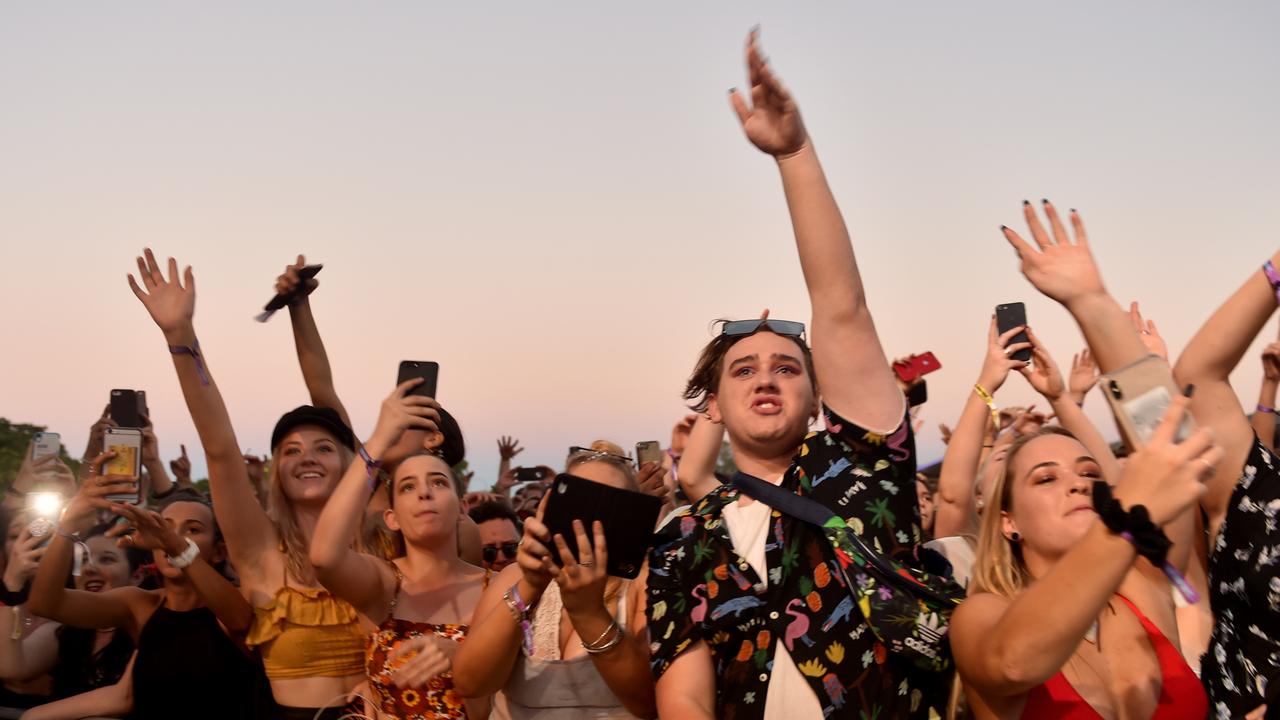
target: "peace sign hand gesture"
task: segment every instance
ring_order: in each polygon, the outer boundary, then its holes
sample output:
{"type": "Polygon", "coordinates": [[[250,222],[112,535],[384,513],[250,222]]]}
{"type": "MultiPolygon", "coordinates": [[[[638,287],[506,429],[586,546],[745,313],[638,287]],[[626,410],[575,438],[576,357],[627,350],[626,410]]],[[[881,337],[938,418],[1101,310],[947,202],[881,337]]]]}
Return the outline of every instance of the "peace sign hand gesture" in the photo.
{"type": "Polygon", "coordinates": [[[181,282],[179,278],[177,261],[172,258],[168,259],[168,278],[166,279],[151,249],[146,248],[143,256],[136,258],[142,287],[131,273],[128,277],[130,286],[134,293],[147,309],[153,320],[167,337],[190,329],[194,315],[195,295],[194,279],[191,267],[186,267],[181,282]]]}
{"type": "Polygon", "coordinates": [[[760,52],[757,44],[758,30],[752,29],[746,44],[746,61],[750,85],[751,107],[748,106],[740,91],[736,88],[730,91],[730,100],[749,141],[761,151],[780,159],[796,154],[808,144],[808,136],[795,101],[775,76],[760,52]]]}

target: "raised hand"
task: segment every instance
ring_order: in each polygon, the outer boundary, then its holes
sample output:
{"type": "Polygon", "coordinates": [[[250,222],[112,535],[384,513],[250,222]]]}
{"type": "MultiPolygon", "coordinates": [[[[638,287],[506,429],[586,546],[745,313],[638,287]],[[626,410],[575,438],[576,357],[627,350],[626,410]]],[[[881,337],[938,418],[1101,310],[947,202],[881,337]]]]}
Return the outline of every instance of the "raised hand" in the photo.
{"type": "Polygon", "coordinates": [[[102,414],[89,429],[89,437],[85,451],[82,456],[81,477],[85,477],[89,469],[89,460],[103,451],[104,447],[105,432],[107,428],[119,426],[110,416],[110,404],[104,407],[102,414]]]}
{"type": "Polygon", "coordinates": [[[370,444],[381,445],[377,450],[381,451],[396,444],[405,432],[412,429],[433,433],[438,432],[439,414],[439,407],[434,399],[417,395],[408,395],[410,390],[423,382],[423,378],[412,378],[397,386],[383,402],[376,427],[370,439],[370,444]]]}
{"type": "Polygon", "coordinates": [[[160,461],[158,446],[158,439],[151,424],[149,419],[144,419],[144,426],[141,431],[143,441],[141,450],[143,467],[148,467],[160,461]]]}
{"type": "Polygon", "coordinates": [[[161,550],[170,556],[178,556],[187,549],[187,543],[172,527],[167,524],[157,512],[122,504],[111,504],[111,510],[127,520],[131,528],[117,543],[119,547],[125,548],[130,546],[143,550],[161,550]]]}
{"type": "Polygon", "coordinates": [[[1190,401],[1185,396],[1174,398],[1146,446],[1128,457],[1120,480],[1115,487],[1115,495],[1126,509],[1139,504],[1146,506],[1152,521],[1161,526],[1196,505],[1205,490],[1204,481],[1213,475],[1217,464],[1223,459],[1224,450],[1214,443],[1212,431],[1202,427],[1181,443],[1175,442],[1175,434],[1183,419],[1190,401]]]}
{"type": "Polygon", "coordinates": [[[1262,354],[1262,360],[1264,375],[1264,379],[1271,382],[1280,382],[1280,342],[1274,342],[1267,345],[1262,354]]]}
{"type": "Polygon", "coordinates": [[[1139,308],[1137,301],[1131,303],[1129,313],[1131,321],[1148,352],[1168,361],[1168,353],[1167,346],[1152,320],[1144,320],[1139,308]]]}
{"type": "Polygon", "coordinates": [[[687,414],[674,426],[671,433],[670,450],[677,457],[682,456],[695,423],[698,417],[698,414],[687,414]]]}
{"type": "Polygon", "coordinates": [[[746,44],[746,60],[751,98],[750,108],[738,89],[730,90],[730,100],[749,141],[761,151],[778,158],[796,154],[808,144],[808,137],[797,106],[790,94],[776,77],[758,49],[758,30],[752,29],[746,44]]]}
{"type": "Polygon", "coordinates": [[[147,309],[153,320],[166,336],[188,330],[193,320],[196,294],[193,274],[190,266],[186,267],[182,279],[186,285],[179,281],[178,265],[175,259],[168,258],[168,280],[164,275],[151,249],[146,248],[143,257],[136,258],[142,287],[131,273],[128,277],[130,286],[134,293],[147,309]]]}
{"type": "Polygon", "coordinates": [[[986,391],[993,394],[1002,386],[1011,370],[1019,370],[1026,366],[1026,362],[1014,359],[1012,355],[1021,350],[1031,348],[1031,343],[1026,342],[1012,343],[1013,337],[1027,328],[1023,326],[1014,327],[1002,334],[998,334],[995,317],[993,315],[989,327],[987,351],[979,377],[978,382],[986,391]]]}
{"type": "Polygon", "coordinates": [[[174,477],[175,483],[179,485],[191,485],[191,463],[185,445],[180,445],[181,455],[177,458],[170,461],[169,465],[174,477]]]}
{"type": "Polygon", "coordinates": [[[299,275],[299,271],[306,265],[304,256],[299,254],[294,264],[286,266],[284,272],[277,278],[274,289],[277,294],[286,295],[298,292],[294,302],[300,302],[309,296],[318,286],[318,280],[313,277],[303,281],[299,275]]]}
{"type": "Polygon", "coordinates": [[[1033,361],[1031,366],[1024,365],[1017,369],[1028,381],[1035,390],[1052,403],[1060,398],[1067,391],[1061,372],[1044,346],[1028,327],[1027,333],[1032,345],[1033,361]]]}
{"type": "Polygon", "coordinates": [[[552,580],[559,576],[560,570],[551,559],[549,547],[552,543],[552,538],[548,529],[537,516],[530,516],[524,520],[523,536],[519,542],[516,561],[522,571],[522,579],[527,588],[521,588],[522,597],[531,605],[537,601],[523,591],[530,590],[539,597],[552,580]]]}
{"type": "Polygon", "coordinates": [[[29,442],[11,487],[14,492],[22,494],[29,493],[38,487],[51,491],[61,492],[67,498],[76,491],[76,476],[56,455],[44,457],[37,460],[33,458],[34,442],[29,442]]]}
{"type": "Polygon", "coordinates": [[[497,442],[501,460],[509,461],[522,452],[523,448],[519,446],[519,441],[513,437],[507,436],[502,436],[497,442]]]}
{"type": "Polygon", "coordinates": [[[114,494],[138,493],[138,480],[130,476],[112,475],[102,475],[102,467],[106,462],[115,457],[115,453],[109,451],[100,454],[90,461],[91,473],[67,504],[60,522],[60,527],[73,532],[86,531],[94,525],[98,510],[114,510],[113,503],[106,500],[106,496],[114,494]]]}
{"type": "Polygon", "coordinates": [[[556,578],[565,610],[572,616],[598,610],[604,607],[603,595],[608,578],[608,557],[603,526],[600,521],[593,522],[593,539],[588,539],[585,527],[581,520],[574,520],[573,525],[576,545],[579,555],[576,561],[563,535],[555,535],[554,542],[564,565],[556,578]]]}
{"type": "Polygon", "coordinates": [[[1086,395],[1097,383],[1100,376],[1099,368],[1090,350],[1086,347],[1082,352],[1074,355],[1068,381],[1068,392],[1072,399],[1077,405],[1082,406],[1086,395]]]}
{"type": "Polygon", "coordinates": [[[8,557],[3,576],[3,583],[8,590],[15,593],[20,591],[35,574],[46,548],[41,546],[46,538],[33,536],[29,526],[24,525],[18,535],[8,557]]]}
{"type": "Polygon", "coordinates": [[[641,465],[637,473],[637,482],[640,492],[666,500],[668,493],[668,489],[665,483],[666,469],[659,463],[647,462],[641,465]]]}
{"type": "Polygon", "coordinates": [[[1075,210],[1070,211],[1070,219],[1075,237],[1073,243],[1052,204],[1045,199],[1043,206],[1052,230],[1052,236],[1046,232],[1031,204],[1024,201],[1024,214],[1032,236],[1039,249],[1034,248],[1009,227],[1001,226],[1003,234],[1019,255],[1022,273],[1041,293],[1065,305],[1089,296],[1106,293],[1096,262],[1091,253],[1082,220],[1075,210]]]}

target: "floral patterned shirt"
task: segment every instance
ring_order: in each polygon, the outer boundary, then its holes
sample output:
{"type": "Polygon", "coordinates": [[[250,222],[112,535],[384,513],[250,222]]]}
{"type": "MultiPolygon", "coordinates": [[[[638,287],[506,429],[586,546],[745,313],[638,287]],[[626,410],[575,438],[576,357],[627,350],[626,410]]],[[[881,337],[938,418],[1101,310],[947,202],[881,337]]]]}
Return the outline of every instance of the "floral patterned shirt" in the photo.
{"type": "Polygon", "coordinates": [[[1246,461],[1209,560],[1209,595],[1215,623],[1206,655],[1202,659],[1201,676],[1209,696],[1212,718],[1240,718],[1266,702],[1268,682],[1280,682],[1280,461],[1257,439],[1246,461]]]}
{"type": "MultiPolygon", "coordinates": [[[[716,716],[729,719],[762,718],[777,642],[782,642],[822,705],[824,716],[879,720],[890,718],[937,718],[944,717],[951,675],[925,671],[885,649],[868,626],[843,579],[832,547],[818,529],[773,510],[765,550],[769,581],[764,584],[733,545],[723,518],[723,508],[739,499],[739,491],[726,484],[671,520],[659,533],[650,561],[648,614],[653,674],[658,679],[685,649],[702,640],[712,652],[717,680],[716,716]]],[[[780,486],[817,500],[845,520],[867,545],[885,556],[914,566],[921,533],[915,490],[914,440],[908,418],[889,436],[873,433],[846,421],[823,407],[827,431],[808,434],[780,486]]]]}

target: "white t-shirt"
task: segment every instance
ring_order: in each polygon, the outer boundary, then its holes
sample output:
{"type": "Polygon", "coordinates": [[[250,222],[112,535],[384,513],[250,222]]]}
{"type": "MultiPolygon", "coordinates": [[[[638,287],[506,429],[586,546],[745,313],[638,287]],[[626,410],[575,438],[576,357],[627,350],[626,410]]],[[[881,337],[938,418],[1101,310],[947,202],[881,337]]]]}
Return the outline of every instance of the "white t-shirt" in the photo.
{"type": "MultiPolygon", "coordinates": [[[[776,641],[772,672],[768,686],[764,716],[765,720],[823,719],[822,707],[816,695],[796,666],[783,643],[776,641]]],[[[771,517],[771,507],[757,501],[744,505],[738,502],[727,505],[723,510],[723,517],[735,550],[742,556],[767,586],[768,580],[765,551],[765,541],[768,534],[771,517]]]]}

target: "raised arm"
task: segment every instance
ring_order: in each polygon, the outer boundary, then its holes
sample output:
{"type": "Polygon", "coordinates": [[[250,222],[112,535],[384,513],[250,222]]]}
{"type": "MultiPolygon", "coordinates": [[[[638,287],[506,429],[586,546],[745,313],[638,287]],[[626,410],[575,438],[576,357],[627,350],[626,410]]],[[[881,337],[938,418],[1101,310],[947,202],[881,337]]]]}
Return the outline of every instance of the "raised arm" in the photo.
{"type": "MultiPolygon", "coordinates": [[[[1056,674],[1076,650],[1084,634],[1130,572],[1137,556],[1133,545],[1096,521],[1086,535],[1044,575],[1012,599],[984,592],[970,598],[957,609],[952,622],[952,648],[964,681],[994,696],[1007,697],[1022,694],[1056,674]],[[1045,623],[1044,617],[1053,617],[1055,622],[1045,623]]],[[[1124,508],[1145,505],[1153,522],[1160,527],[1192,509],[1203,490],[1201,485],[1206,463],[1211,465],[1221,458],[1221,448],[1213,444],[1211,434],[1201,429],[1181,444],[1173,443],[1174,432],[1185,412],[1189,401],[1181,397],[1174,400],[1149,445],[1131,456],[1114,492],[1124,508]]]]}
{"type": "Polygon", "coordinates": [[[277,280],[275,288],[277,293],[291,293],[301,289],[298,299],[288,305],[296,351],[303,377],[313,405],[320,407],[328,407],[338,412],[344,423],[351,427],[350,418],[336,391],[330,363],[309,302],[309,296],[318,286],[318,282],[314,277],[303,281],[298,274],[305,265],[304,255],[298,255],[296,263],[286,267],[285,271],[277,280]]]}
{"type": "MultiPolygon", "coordinates": [[[[55,664],[58,656],[57,641],[53,631],[58,627],[57,623],[46,623],[30,633],[14,632],[16,623],[21,622],[22,611],[16,606],[11,612],[8,607],[0,611],[0,679],[20,681],[29,680],[49,672],[55,664]]],[[[45,553],[45,548],[41,547],[42,538],[33,537],[28,527],[23,526],[7,559],[3,579],[6,589],[13,593],[21,591],[36,573],[41,556],[45,553]]]]}
{"type": "Polygon", "coordinates": [[[1274,451],[1275,449],[1274,441],[1276,425],[1275,410],[1277,395],[1277,389],[1280,385],[1280,342],[1273,342],[1266,347],[1262,355],[1263,377],[1259,395],[1258,405],[1251,417],[1251,426],[1255,434],[1265,446],[1274,451]]]}
{"type": "MultiPolygon", "coordinates": [[[[365,463],[358,460],[351,463],[323,509],[310,548],[310,560],[321,583],[337,596],[347,601],[367,617],[380,619],[394,593],[394,576],[384,561],[357,551],[353,547],[370,494],[375,490],[365,463]]],[[[434,432],[439,419],[438,408],[433,399],[406,394],[423,380],[417,378],[401,384],[384,401],[374,433],[364,445],[364,449],[373,460],[380,460],[387,449],[397,443],[404,432],[411,428],[434,432]]]]}
{"type": "Polygon", "coordinates": [[[998,334],[994,316],[989,325],[986,355],[975,388],[969,392],[960,419],[951,435],[942,463],[937,491],[935,495],[937,508],[933,535],[938,538],[960,535],[977,535],[975,504],[975,486],[987,439],[997,432],[990,408],[978,392],[977,387],[993,396],[1003,385],[1010,370],[1025,366],[1024,362],[1012,358],[1012,353],[1031,347],[1029,343],[1011,343],[1012,337],[1025,328],[1013,328],[1002,334],[998,334]]]}
{"type": "Polygon", "coordinates": [[[21,716],[21,720],[76,720],[93,717],[127,717],[133,710],[133,682],[132,671],[136,653],[131,659],[119,681],[113,685],[102,687],[32,708],[21,716]]]}
{"type": "MultiPolygon", "coordinates": [[[[204,603],[232,636],[240,636],[247,632],[253,619],[253,609],[237,588],[209,564],[202,554],[181,571],[204,603]]],[[[142,550],[161,550],[171,557],[179,556],[188,549],[187,537],[203,529],[212,535],[212,528],[188,527],[175,527],[155,512],[126,505],[112,504],[113,511],[130,522],[133,529],[132,547],[142,550]]]]}
{"type": "Polygon", "coordinates": [[[103,453],[92,460],[93,472],[67,505],[58,530],[47,547],[34,579],[27,607],[31,613],[77,627],[96,628],[123,628],[136,638],[139,629],[134,621],[133,603],[143,591],[133,586],[95,593],[65,588],[65,581],[71,569],[75,538],[95,525],[97,510],[112,507],[104,498],[111,493],[131,493],[137,491],[137,480],[131,477],[99,475],[102,465],[115,453],[103,453]]]}
{"type": "Polygon", "coordinates": [[[758,51],[755,30],[747,40],[746,58],[750,84],[751,107],[736,89],[730,98],[747,137],[758,149],[776,158],[791,217],[798,251],[812,307],[812,348],[815,370],[825,403],[840,415],[874,430],[893,430],[904,420],[905,403],[878,337],[868,305],[849,234],[802,121],[795,101],[774,75],[758,51]]]}
{"type": "Polygon", "coordinates": [[[217,521],[224,534],[233,563],[243,572],[259,567],[263,555],[273,549],[277,542],[272,524],[257,500],[248,478],[243,459],[226,406],[211,373],[207,357],[199,346],[193,321],[196,292],[192,269],[188,266],[180,282],[176,260],[168,259],[168,279],[164,276],[151,250],[146,249],[144,258],[137,259],[142,285],[130,274],[129,285],[163,333],[171,354],[185,400],[205,453],[209,476],[209,485],[217,521]]]}
{"type": "Polygon", "coordinates": [[[147,474],[150,484],[149,488],[143,487],[144,497],[151,495],[163,497],[169,494],[175,487],[166,470],[159,454],[158,439],[149,418],[146,418],[142,434],[143,438],[141,463],[147,474]]]}
{"type": "MultiPolygon", "coordinates": [[[[1244,283],[1203,325],[1179,357],[1174,371],[1179,383],[1196,385],[1192,409],[1198,423],[1212,427],[1226,451],[1226,460],[1211,480],[1204,504],[1211,519],[1211,529],[1215,532],[1227,506],[1253,442],[1253,432],[1228,377],[1276,309],[1277,295],[1263,270],[1257,269],[1252,272],[1244,283]]],[[[1280,262],[1280,251],[1268,260],[1273,264],[1280,262]]]]}
{"type": "Polygon", "coordinates": [[[512,460],[524,450],[517,439],[509,436],[502,436],[497,442],[500,459],[498,472],[499,482],[494,484],[494,491],[499,493],[505,498],[508,494],[511,485],[501,482],[508,477],[512,460]]]}
{"type": "Polygon", "coordinates": [[[673,472],[678,483],[691,504],[695,504],[706,495],[720,486],[721,480],[714,474],[722,447],[725,429],[723,425],[712,421],[706,415],[691,415],[673,429],[673,472]],[[683,433],[683,447],[677,450],[675,444],[677,435],[683,433]]]}

